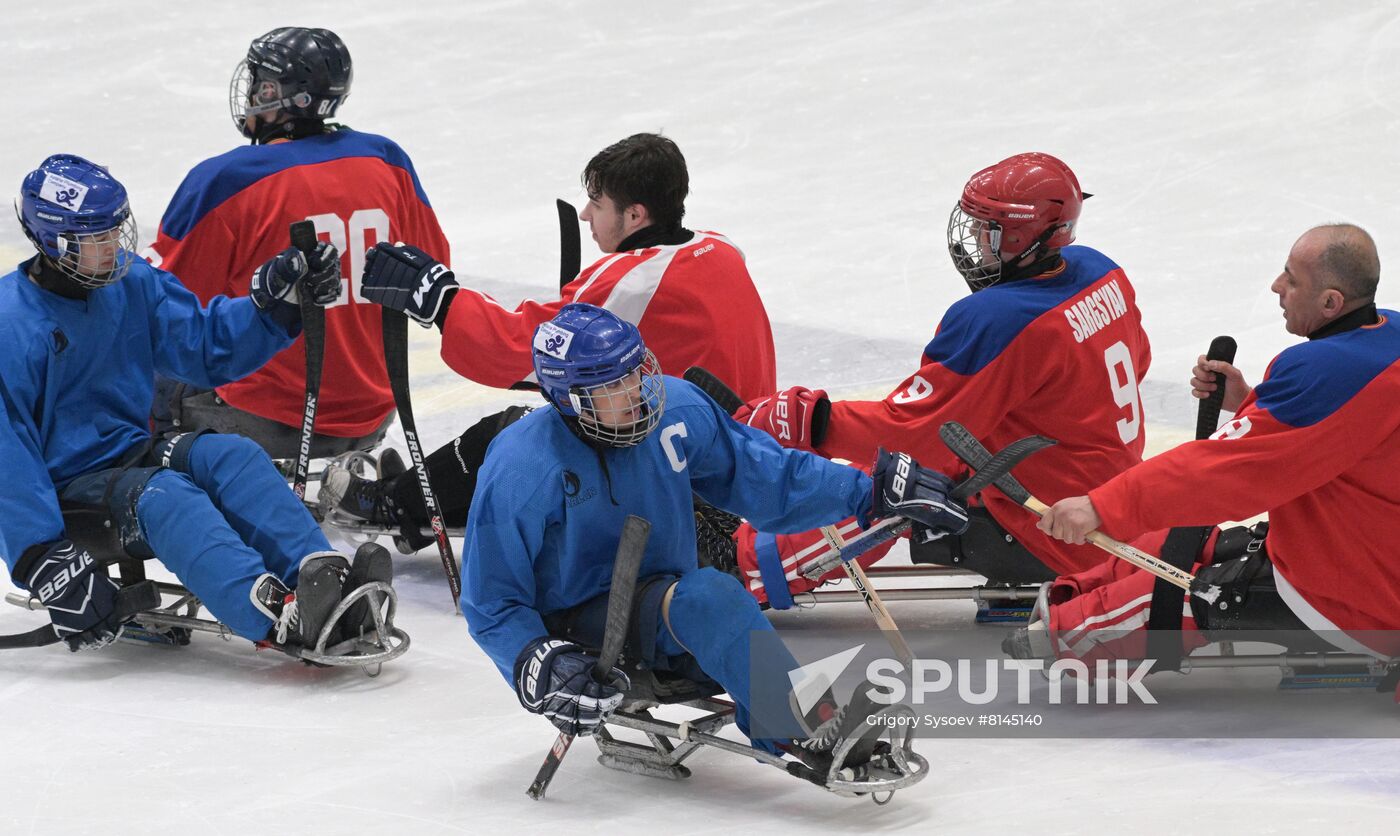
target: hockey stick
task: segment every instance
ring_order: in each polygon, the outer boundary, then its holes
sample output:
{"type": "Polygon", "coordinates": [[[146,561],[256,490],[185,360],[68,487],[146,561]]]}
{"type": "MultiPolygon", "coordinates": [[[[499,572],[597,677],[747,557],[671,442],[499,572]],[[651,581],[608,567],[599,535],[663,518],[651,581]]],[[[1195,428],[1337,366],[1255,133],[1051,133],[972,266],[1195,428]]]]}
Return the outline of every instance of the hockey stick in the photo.
{"type": "MultiPolygon", "coordinates": [[[[155,582],[147,580],[119,589],[117,593],[117,602],[113,613],[121,623],[140,613],[161,606],[161,596],[155,582]]],[[[0,636],[0,649],[15,649],[39,647],[57,643],[62,639],[55,631],[52,624],[48,624],[24,633],[0,636]]]]}
{"type": "MultiPolygon", "coordinates": [[[[1198,406],[1198,420],[1195,438],[1199,440],[1206,439],[1216,431],[1225,393],[1225,374],[1217,372],[1213,374],[1216,389],[1206,398],[1201,400],[1198,406]]],[[[1206,356],[1207,360],[1220,360],[1233,364],[1237,348],[1236,340],[1228,336],[1218,336],[1211,342],[1206,356]]]]}
{"type": "MultiPolygon", "coordinates": [[[[892,616],[874,588],[870,585],[868,577],[858,562],[843,558],[841,564],[853,586],[861,596],[868,609],[900,658],[908,664],[912,662],[912,652],[892,616]]],[[[722,408],[731,414],[744,404],[738,395],[717,377],[702,367],[694,366],[686,370],[683,377],[709,395],[722,408]]],[[[834,551],[840,556],[846,549],[847,544],[836,525],[821,526],[820,531],[834,551]]],[[[872,541],[865,548],[873,547],[878,541],[872,541]]],[[[893,530],[889,536],[896,536],[893,530]]]]}
{"type": "MultiPolygon", "coordinates": [[[[1199,584],[1191,573],[1173,566],[1136,548],[1116,540],[1097,530],[1089,533],[1088,540],[1101,549],[1211,603],[1220,596],[1220,586],[1199,584]]],[[[940,429],[939,434],[952,452],[976,471],[994,458],[986,449],[967,429],[957,422],[946,422],[940,429]]],[[[994,479],[993,484],[1012,500],[1042,517],[1050,508],[1032,495],[1008,472],[994,479]]]]}
{"type": "Polygon", "coordinates": [[[407,339],[407,315],[385,306],[382,310],[382,322],[384,357],[394,400],[415,470],[443,567],[447,577],[453,599],[454,612],[460,612],[461,579],[443,518],[431,486],[413,415],[409,386],[409,373],[407,339]]]}
{"type": "MultiPolygon", "coordinates": [[[[298,294],[302,322],[305,353],[305,395],[301,439],[295,469],[293,489],[298,499],[304,499],[308,480],[310,455],[322,373],[325,337],[325,313],[303,286],[298,294]]],[[[310,270],[310,260],[318,243],[313,221],[296,221],[290,225],[290,243],[303,254],[310,270]]]]}
{"type": "Polygon", "coordinates": [[[558,216],[560,239],[560,262],[559,285],[561,290],[578,276],[581,268],[581,238],[577,213],[571,204],[561,199],[556,199],[556,207],[558,216]]]}
{"type": "MultiPolygon", "coordinates": [[[[649,521],[636,515],[628,515],[624,523],[615,557],[607,604],[605,625],[601,651],[594,665],[592,675],[595,681],[603,684],[619,659],[628,631],[638,573],[649,538],[651,525],[649,521]]],[[[527,793],[533,800],[540,800],[576,736],[561,732],[546,757],[527,793]]]]}

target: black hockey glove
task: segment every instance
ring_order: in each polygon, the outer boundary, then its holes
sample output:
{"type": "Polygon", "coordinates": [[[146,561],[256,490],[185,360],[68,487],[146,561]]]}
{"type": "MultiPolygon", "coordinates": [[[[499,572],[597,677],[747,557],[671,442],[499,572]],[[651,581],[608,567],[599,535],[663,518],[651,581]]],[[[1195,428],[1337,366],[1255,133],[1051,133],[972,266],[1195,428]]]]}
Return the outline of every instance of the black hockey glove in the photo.
{"type": "Polygon", "coordinates": [[[400,243],[395,245],[382,242],[367,251],[360,292],[362,298],[391,309],[403,312],[417,321],[425,328],[433,324],[446,300],[448,292],[459,287],[451,270],[419,248],[400,243]]]}
{"type": "Polygon", "coordinates": [[[873,514],[877,517],[900,516],[927,530],[918,532],[922,542],[947,534],[962,534],[968,528],[969,520],[965,506],[949,496],[954,484],[938,471],[923,468],[906,454],[879,449],[872,473],[874,484],[873,514]]]}
{"type": "Polygon", "coordinates": [[[340,257],[337,249],[331,244],[319,242],[312,253],[309,267],[307,258],[296,248],[288,248],[259,266],[255,271],[250,282],[250,295],[255,305],[291,334],[300,323],[300,299],[303,292],[309,294],[315,303],[323,307],[336,301],[341,294],[340,257]]]}
{"type": "Polygon", "coordinates": [[[66,539],[44,546],[40,545],[27,550],[16,567],[16,577],[23,577],[30,591],[45,605],[56,634],[67,643],[71,651],[100,648],[116,640],[123,624],[131,618],[118,615],[118,587],[95,563],[90,554],[66,539]]]}
{"type": "Polygon", "coordinates": [[[547,637],[541,637],[528,644],[515,661],[514,676],[517,695],[522,705],[532,713],[543,714],[563,733],[579,736],[589,736],[620,704],[630,681],[620,669],[612,668],[606,682],[597,682],[592,675],[596,659],[585,654],[578,645],[547,637]]]}

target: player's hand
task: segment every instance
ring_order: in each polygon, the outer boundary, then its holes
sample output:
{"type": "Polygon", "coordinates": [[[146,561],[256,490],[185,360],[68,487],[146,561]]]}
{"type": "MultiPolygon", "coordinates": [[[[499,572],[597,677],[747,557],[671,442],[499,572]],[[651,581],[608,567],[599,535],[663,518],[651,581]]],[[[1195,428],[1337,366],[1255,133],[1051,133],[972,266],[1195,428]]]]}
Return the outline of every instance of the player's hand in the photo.
{"type": "Polygon", "coordinates": [[[307,259],[300,250],[290,247],[260,265],[255,271],[250,281],[250,296],[257,307],[270,314],[278,314],[283,307],[297,308],[299,301],[297,286],[308,275],[307,259]]]}
{"type": "Polygon", "coordinates": [[[25,578],[26,585],[45,607],[52,621],[54,631],[74,652],[102,647],[115,641],[129,615],[124,618],[118,613],[118,587],[95,563],[90,554],[66,539],[29,549],[16,567],[17,575],[25,578]]]}
{"type": "Polygon", "coordinates": [[[425,327],[431,327],[440,310],[450,299],[450,293],[459,287],[452,270],[419,248],[400,243],[393,245],[382,242],[367,251],[360,293],[365,300],[405,313],[425,327]]]}
{"type": "Polygon", "coordinates": [[[784,447],[812,452],[824,439],[830,414],[831,403],[824,390],[811,390],[798,385],[776,394],[756,399],[740,407],[733,414],[735,420],[768,433],[784,447]]]}
{"type": "MultiPolygon", "coordinates": [[[[337,301],[342,293],[341,258],[339,251],[334,245],[326,242],[318,242],[310,257],[307,272],[301,283],[301,287],[318,306],[325,307],[337,301]]],[[[299,296],[297,289],[293,289],[292,293],[299,296]]]]}
{"type": "Polygon", "coordinates": [[[1058,501],[1048,510],[1037,524],[1037,528],[1048,535],[1064,542],[1077,545],[1084,544],[1089,533],[1098,529],[1103,523],[1088,496],[1076,496],[1058,501]]]}
{"type": "Polygon", "coordinates": [[[873,515],[877,517],[899,516],[910,520],[923,529],[924,542],[944,534],[960,535],[968,529],[969,519],[965,506],[950,496],[953,486],[951,480],[937,471],[921,467],[906,453],[893,453],[880,449],[871,475],[874,483],[873,515]]]}
{"type": "Polygon", "coordinates": [[[1243,401],[1251,391],[1251,387],[1247,384],[1240,371],[1230,363],[1219,360],[1209,360],[1201,354],[1192,370],[1191,384],[1193,397],[1204,399],[1210,396],[1217,388],[1214,377],[1215,372],[1224,375],[1225,394],[1221,406],[1223,410],[1233,413],[1237,411],[1243,401]]]}
{"type": "Polygon", "coordinates": [[[532,712],[546,716],[561,731],[569,735],[588,736],[621,704],[624,692],[631,686],[626,674],[614,667],[603,682],[593,679],[595,659],[584,653],[578,645],[547,637],[542,637],[532,641],[521,653],[513,666],[517,695],[523,707],[532,712]]]}

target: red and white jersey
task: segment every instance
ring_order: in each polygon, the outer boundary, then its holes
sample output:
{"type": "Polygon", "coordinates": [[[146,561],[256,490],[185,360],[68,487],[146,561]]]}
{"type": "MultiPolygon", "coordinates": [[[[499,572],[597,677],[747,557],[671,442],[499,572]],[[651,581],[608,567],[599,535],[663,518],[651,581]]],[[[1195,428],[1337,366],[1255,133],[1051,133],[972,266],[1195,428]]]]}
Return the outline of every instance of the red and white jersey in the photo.
{"type": "Polygon", "coordinates": [[[1303,622],[1313,629],[1400,630],[1400,560],[1395,559],[1400,536],[1400,319],[1394,311],[1380,311],[1378,322],[1293,346],[1274,359],[1265,377],[1230,422],[1209,439],[1187,443],[1144,462],[1088,494],[1102,520],[1104,531],[1122,540],[1160,528],[1213,524],[1269,512],[1268,549],[1281,595],[1303,622]]]}
{"type": "MultiPolygon", "coordinates": [[[[828,434],[817,452],[863,465],[873,462],[878,447],[910,453],[921,465],[955,476],[967,469],[944,445],[937,431],[945,421],[961,422],[993,452],[1027,435],[1042,434],[1059,443],[1028,458],[1013,473],[1033,495],[1048,503],[1082,493],[1141,461],[1144,444],[1144,420],[1138,385],[1150,365],[1150,349],[1132,287],[1121,268],[1093,248],[1075,246],[1063,248],[1063,266],[1050,274],[991,287],[958,300],[948,311],[924,353],[922,367],[881,402],[833,402],[828,434]]],[[[1089,545],[1073,546],[1049,538],[1035,528],[1036,517],[992,488],[980,494],[991,516],[1049,567],[1063,574],[1087,568],[1104,560],[1104,553],[1089,545]]]]}
{"type": "Polygon", "coordinates": [[[443,326],[442,357],[456,372],[483,385],[505,388],[520,380],[533,379],[532,338],[537,325],[552,318],[565,303],[584,302],[600,306],[637,325],[648,348],[655,353],[664,373],[679,377],[691,365],[705,366],[746,400],[776,389],[776,361],[769,319],[740,251],[721,235],[700,231],[684,243],[656,245],[604,256],[561,290],[561,298],[548,302],[525,301],[511,311],[484,293],[464,288],[456,293],[443,326]]]}
{"type": "MultiPolygon", "coordinates": [[[[407,155],[394,142],[379,136],[343,129],[335,132],[286,142],[237,148],[197,165],[182,182],[162,219],[158,240],[143,254],[156,266],[173,273],[205,303],[217,295],[247,296],[252,273],[259,265],[289,246],[289,225],[295,221],[312,220],[320,239],[336,245],[342,256],[342,295],[326,312],[326,343],[316,432],[345,438],[364,435],[379,425],[394,407],[383,358],[380,307],[359,300],[357,288],[366,250],[379,241],[406,241],[449,261],[449,246],[407,155]]],[[[221,398],[239,409],[294,427],[301,426],[305,381],[305,348],[301,338],[255,373],[218,389],[221,398]]]]}

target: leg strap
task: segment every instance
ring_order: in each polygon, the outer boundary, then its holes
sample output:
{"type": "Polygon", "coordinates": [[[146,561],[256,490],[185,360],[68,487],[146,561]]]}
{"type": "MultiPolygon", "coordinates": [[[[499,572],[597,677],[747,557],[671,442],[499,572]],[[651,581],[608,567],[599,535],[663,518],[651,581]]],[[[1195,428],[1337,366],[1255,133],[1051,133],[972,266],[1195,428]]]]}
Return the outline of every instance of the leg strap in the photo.
{"type": "MultiPolygon", "coordinates": [[[[1180,670],[1183,646],[1180,635],[1184,616],[1183,591],[1178,587],[1160,578],[1154,584],[1147,625],[1147,656],[1157,660],[1157,668],[1161,670],[1180,670]]],[[[1168,534],[1162,549],[1161,559],[1174,567],[1188,571],[1199,561],[1206,543],[1214,529],[1213,526],[1172,528],[1168,534]]]]}
{"type": "Polygon", "coordinates": [[[794,600],[789,589],[775,535],[757,531],[754,542],[755,556],[770,606],[775,609],[784,610],[793,607],[794,600]]]}

